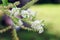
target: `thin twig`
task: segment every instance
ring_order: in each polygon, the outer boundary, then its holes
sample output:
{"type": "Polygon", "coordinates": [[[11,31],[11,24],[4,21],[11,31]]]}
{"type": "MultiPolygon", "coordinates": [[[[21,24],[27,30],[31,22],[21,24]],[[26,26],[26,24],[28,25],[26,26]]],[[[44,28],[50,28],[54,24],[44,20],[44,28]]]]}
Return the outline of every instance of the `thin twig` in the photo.
{"type": "Polygon", "coordinates": [[[9,30],[10,29],[12,28],[10,26],[5,28],[1,30],[0,29],[0,33],[3,33],[9,30]]]}
{"type": "Polygon", "coordinates": [[[19,40],[19,39],[17,35],[16,29],[12,29],[12,40],[19,40]]]}

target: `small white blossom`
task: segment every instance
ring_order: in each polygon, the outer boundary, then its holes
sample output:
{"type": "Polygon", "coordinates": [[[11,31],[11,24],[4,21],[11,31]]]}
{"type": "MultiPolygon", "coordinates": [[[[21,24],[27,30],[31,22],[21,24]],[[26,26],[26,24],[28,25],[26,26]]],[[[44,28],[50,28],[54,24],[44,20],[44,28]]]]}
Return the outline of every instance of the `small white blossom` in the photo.
{"type": "Polygon", "coordinates": [[[36,12],[33,12],[29,9],[26,10],[22,10],[21,12],[21,16],[22,14],[23,18],[27,18],[31,20],[33,19],[34,16],[35,18],[36,12]]]}
{"type": "Polygon", "coordinates": [[[27,9],[28,12],[30,16],[35,16],[36,14],[36,12],[31,11],[33,10],[27,9]]]}
{"type": "Polygon", "coordinates": [[[8,11],[11,13],[11,17],[13,15],[16,17],[20,12],[20,8],[12,8],[12,10],[8,11]]]}
{"type": "Polygon", "coordinates": [[[36,18],[36,12],[31,11],[33,10],[28,9],[27,10],[29,13],[29,19],[32,20],[35,16],[36,18]]]}
{"type": "Polygon", "coordinates": [[[14,17],[16,17],[19,13],[19,11],[18,11],[14,13],[14,17]]]}
{"type": "Polygon", "coordinates": [[[43,27],[41,23],[43,22],[41,21],[37,20],[33,22],[31,26],[31,28],[35,30],[35,31],[39,31],[37,32],[42,33],[44,31],[43,27]]]}
{"type": "Polygon", "coordinates": [[[24,18],[29,18],[29,14],[28,11],[24,10],[23,11],[22,9],[21,14],[24,18]]]}
{"type": "Polygon", "coordinates": [[[42,24],[42,20],[38,21],[40,20],[37,20],[33,22],[32,25],[33,26],[37,26],[42,24]]]}
{"type": "Polygon", "coordinates": [[[44,30],[42,26],[40,26],[39,29],[38,33],[40,34],[44,32],[44,30]]]}

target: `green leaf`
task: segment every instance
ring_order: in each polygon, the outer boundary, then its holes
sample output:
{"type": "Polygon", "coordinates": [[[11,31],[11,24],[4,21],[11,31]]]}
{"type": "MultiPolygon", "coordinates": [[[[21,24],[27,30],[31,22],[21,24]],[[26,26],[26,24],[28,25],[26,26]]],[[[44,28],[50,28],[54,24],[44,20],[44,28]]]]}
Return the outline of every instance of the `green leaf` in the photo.
{"type": "Polygon", "coordinates": [[[8,0],[2,0],[3,6],[7,6],[8,4],[8,0]]]}

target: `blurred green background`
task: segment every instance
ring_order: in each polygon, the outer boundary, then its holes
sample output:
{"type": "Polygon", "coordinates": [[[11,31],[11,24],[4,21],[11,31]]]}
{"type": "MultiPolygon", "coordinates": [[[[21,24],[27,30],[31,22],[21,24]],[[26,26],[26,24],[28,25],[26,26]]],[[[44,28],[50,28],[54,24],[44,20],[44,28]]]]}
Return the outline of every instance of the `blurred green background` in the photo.
{"type": "MultiPolygon", "coordinates": [[[[27,30],[20,30],[16,32],[18,33],[18,36],[20,38],[20,40],[60,40],[60,4],[52,4],[52,3],[60,3],[59,1],[58,2],[56,1],[56,2],[53,2],[51,1],[51,2],[49,1],[47,2],[45,1],[45,2],[43,1],[42,3],[41,1],[36,2],[40,4],[36,4],[32,6],[30,8],[33,11],[37,12],[36,18],[38,18],[36,20],[38,19],[38,20],[41,20],[41,19],[44,20],[44,23],[45,23],[45,28],[46,30],[44,31],[44,33],[41,34],[39,34],[35,32],[32,32],[32,31],[27,31],[27,30]],[[45,3],[46,3],[46,4],[45,3]]],[[[8,31],[6,33],[0,34],[0,40],[8,40],[9,39],[9,40],[12,40],[11,32],[9,34],[8,31]],[[7,35],[8,34],[8,35],[7,35]]]]}

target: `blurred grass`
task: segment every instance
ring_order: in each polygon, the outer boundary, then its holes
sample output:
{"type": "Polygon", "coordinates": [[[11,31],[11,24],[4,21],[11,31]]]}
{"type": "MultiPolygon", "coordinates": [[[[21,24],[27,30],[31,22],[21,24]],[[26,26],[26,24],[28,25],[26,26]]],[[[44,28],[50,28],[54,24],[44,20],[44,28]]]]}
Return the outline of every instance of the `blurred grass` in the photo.
{"type": "MultiPolygon", "coordinates": [[[[46,26],[45,27],[47,30],[42,34],[41,35],[37,33],[29,31],[24,30],[20,30],[17,32],[20,39],[21,40],[60,40],[60,24],[59,26],[60,22],[60,5],[58,4],[59,5],[50,4],[46,4],[48,5],[44,4],[44,5],[34,5],[31,7],[30,7],[32,10],[37,12],[37,14],[36,18],[40,20],[41,19],[46,21],[44,22],[46,26]]],[[[11,40],[12,36],[11,38],[11,33],[7,32],[6,33],[0,34],[0,40],[9,40],[7,39],[11,40]],[[7,34],[8,34],[8,35],[7,36],[7,34]]]]}
{"type": "Polygon", "coordinates": [[[46,4],[48,5],[45,4],[43,5],[36,5],[31,7],[31,8],[33,11],[37,11],[37,17],[36,15],[37,19],[41,20],[39,19],[41,19],[45,20],[45,24],[48,26],[46,26],[48,30],[48,33],[53,34],[60,36],[60,4],[46,4]]]}

